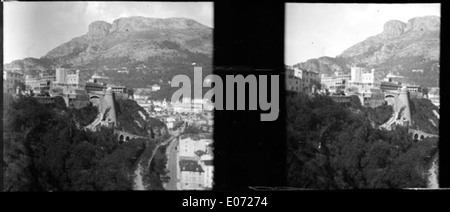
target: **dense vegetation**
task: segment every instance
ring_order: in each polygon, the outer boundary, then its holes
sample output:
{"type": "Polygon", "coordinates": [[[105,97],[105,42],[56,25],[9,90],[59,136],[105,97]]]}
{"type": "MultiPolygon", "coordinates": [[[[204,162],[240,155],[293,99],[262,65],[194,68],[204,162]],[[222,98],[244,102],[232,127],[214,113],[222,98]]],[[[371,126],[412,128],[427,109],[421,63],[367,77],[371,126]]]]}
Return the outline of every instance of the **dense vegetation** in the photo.
{"type": "Polygon", "coordinates": [[[429,133],[439,135],[439,118],[434,114],[433,110],[439,114],[439,108],[433,104],[430,100],[422,98],[423,99],[411,98],[410,101],[411,116],[412,120],[412,128],[420,130],[429,133]]]}
{"type": "MultiPolygon", "coordinates": [[[[38,103],[35,98],[23,97],[13,101],[7,97],[9,104],[3,104],[4,125],[3,138],[4,142],[3,149],[4,153],[3,157],[4,191],[62,191],[85,190],[132,190],[132,169],[144,146],[144,141],[131,142],[120,144],[110,129],[103,128],[96,132],[86,131],[78,129],[76,119],[86,123],[87,118],[78,116],[84,111],[80,110],[70,110],[58,105],[38,103]],[[70,117],[80,117],[74,119],[70,117]]],[[[82,110],[90,111],[93,109],[87,108],[82,110]]]]}
{"type": "Polygon", "coordinates": [[[144,181],[148,186],[147,188],[150,190],[164,190],[163,183],[166,183],[171,179],[167,176],[168,172],[166,169],[167,159],[168,161],[166,154],[165,155],[166,147],[167,146],[162,146],[157,149],[153,158],[151,162],[147,168],[147,172],[144,176],[144,181]]]}
{"type": "Polygon", "coordinates": [[[118,128],[133,134],[146,137],[150,137],[154,133],[152,130],[160,129],[165,128],[165,124],[160,120],[149,117],[148,113],[140,106],[136,102],[132,100],[124,100],[118,99],[116,109],[118,125],[118,128]]]}
{"type": "MultiPolygon", "coordinates": [[[[427,181],[425,173],[429,169],[431,157],[437,153],[437,138],[430,138],[415,143],[406,128],[398,127],[391,131],[381,130],[373,127],[367,114],[390,110],[386,107],[367,111],[354,106],[335,103],[329,96],[316,96],[311,98],[304,94],[300,93],[288,96],[287,102],[288,170],[288,180],[289,186],[306,188],[327,189],[383,188],[427,187],[427,181]]],[[[372,119],[379,123],[388,116],[384,114],[372,119]]]]}
{"type": "Polygon", "coordinates": [[[379,125],[377,126],[381,125],[389,120],[394,111],[392,106],[385,104],[381,105],[381,106],[374,108],[369,107],[365,108],[367,112],[368,116],[369,119],[375,123],[373,124],[379,125]]]}
{"type": "Polygon", "coordinates": [[[76,109],[72,108],[69,109],[71,114],[73,114],[74,121],[82,126],[86,126],[94,121],[97,116],[98,112],[98,108],[97,107],[92,105],[89,105],[80,109],[76,109]]]}

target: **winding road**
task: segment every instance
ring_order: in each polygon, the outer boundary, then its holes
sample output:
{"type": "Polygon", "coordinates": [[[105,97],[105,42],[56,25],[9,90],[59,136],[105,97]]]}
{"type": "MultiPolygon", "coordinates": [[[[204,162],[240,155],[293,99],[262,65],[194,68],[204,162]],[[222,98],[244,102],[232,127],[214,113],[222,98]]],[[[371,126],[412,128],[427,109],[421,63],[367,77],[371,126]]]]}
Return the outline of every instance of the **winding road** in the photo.
{"type": "MultiPolygon", "coordinates": [[[[185,127],[185,125],[184,124],[181,128],[176,131],[169,132],[171,135],[171,137],[167,139],[163,142],[159,143],[154,149],[151,156],[148,161],[144,163],[147,168],[151,163],[158,149],[159,148],[170,143],[171,144],[168,149],[172,146],[177,146],[172,144],[178,142],[172,142],[173,140],[178,141],[177,137],[184,131],[185,127]]],[[[142,165],[142,156],[140,160],[139,159],[138,165],[134,173],[135,174],[133,190],[146,190],[146,186],[144,185],[143,178],[144,167],[142,165]]],[[[168,160],[169,162],[169,158],[168,156],[168,160]]]]}

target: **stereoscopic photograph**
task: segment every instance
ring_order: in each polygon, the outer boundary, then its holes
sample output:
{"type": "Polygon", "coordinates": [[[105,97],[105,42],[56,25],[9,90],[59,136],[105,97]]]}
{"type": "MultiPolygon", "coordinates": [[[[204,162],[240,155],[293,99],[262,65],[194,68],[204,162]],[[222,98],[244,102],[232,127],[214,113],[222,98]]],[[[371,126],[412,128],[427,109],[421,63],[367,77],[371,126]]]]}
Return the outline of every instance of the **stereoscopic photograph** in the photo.
{"type": "Polygon", "coordinates": [[[4,2],[3,27],[4,38],[3,55],[3,191],[104,191],[151,190],[211,190],[213,186],[213,127],[214,121],[211,102],[188,96],[172,101],[172,95],[178,88],[171,80],[179,74],[194,80],[194,69],[206,75],[212,72],[213,32],[213,2],[158,2],[4,2]]]}
{"type": "Polygon", "coordinates": [[[326,190],[335,189],[381,189],[404,188],[439,188],[438,174],[439,154],[439,116],[440,30],[441,23],[440,12],[440,4],[318,4],[290,3],[286,6],[285,45],[287,128],[287,185],[297,188],[326,190]]]}
{"type": "Polygon", "coordinates": [[[400,189],[438,189],[446,186],[439,181],[440,160],[444,162],[444,150],[439,148],[440,104],[441,4],[378,4],[272,3],[268,2],[241,6],[227,2],[220,6],[212,2],[26,2],[13,1],[3,3],[3,93],[2,192],[113,191],[140,191],[181,190],[185,192],[140,192],[151,195],[180,194],[183,198],[167,198],[175,203],[164,206],[208,207],[243,206],[255,199],[262,208],[273,204],[275,198],[258,191],[288,190],[305,191],[313,190],[400,189]],[[201,199],[195,190],[233,191],[255,191],[249,196],[201,199]]]}

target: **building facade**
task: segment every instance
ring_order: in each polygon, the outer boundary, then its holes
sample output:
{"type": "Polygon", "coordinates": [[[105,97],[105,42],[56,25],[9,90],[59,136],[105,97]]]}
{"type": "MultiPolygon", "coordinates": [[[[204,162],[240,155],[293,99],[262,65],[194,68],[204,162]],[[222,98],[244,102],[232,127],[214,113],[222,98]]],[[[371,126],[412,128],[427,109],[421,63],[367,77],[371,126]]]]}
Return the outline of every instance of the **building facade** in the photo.
{"type": "Polygon", "coordinates": [[[340,74],[336,72],[335,72],[334,76],[325,76],[323,73],[321,79],[322,89],[328,90],[330,92],[336,92],[339,90],[345,90],[351,78],[351,75],[345,74],[340,74]]]}
{"type": "Polygon", "coordinates": [[[202,135],[182,135],[184,136],[180,136],[179,143],[179,153],[180,157],[183,157],[194,158],[199,156],[195,153],[200,150],[206,153],[208,151],[207,146],[212,143],[212,139],[205,137],[200,136],[202,135]]]}
{"type": "Polygon", "coordinates": [[[350,80],[347,88],[355,91],[360,93],[362,90],[367,89],[378,88],[380,87],[380,83],[376,81],[375,76],[375,69],[371,69],[370,71],[366,71],[366,69],[361,67],[352,67],[351,70],[351,78],[350,80]]]}
{"type": "Polygon", "coordinates": [[[49,91],[52,88],[53,84],[56,80],[56,76],[54,75],[45,75],[42,73],[40,73],[38,77],[31,77],[30,75],[26,75],[25,81],[26,89],[26,90],[30,90],[36,93],[38,93],[43,90],[45,91],[49,91]]]}
{"type": "Polygon", "coordinates": [[[181,160],[179,161],[180,171],[180,179],[181,189],[184,190],[203,190],[205,186],[204,187],[205,179],[205,172],[201,166],[197,161],[189,160],[181,160]]]}
{"type": "Polygon", "coordinates": [[[25,81],[24,76],[22,73],[15,71],[4,71],[3,74],[3,92],[6,93],[10,93],[12,94],[17,92],[17,87],[24,83],[25,81]]]}
{"type": "Polygon", "coordinates": [[[295,67],[291,68],[292,67],[287,67],[286,70],[286,89],[290,91],[299,92],[311,93],[315,93],[317,88],[320,84],[320,81],[319,74],[316,72],[306,70],[295,67]]]}

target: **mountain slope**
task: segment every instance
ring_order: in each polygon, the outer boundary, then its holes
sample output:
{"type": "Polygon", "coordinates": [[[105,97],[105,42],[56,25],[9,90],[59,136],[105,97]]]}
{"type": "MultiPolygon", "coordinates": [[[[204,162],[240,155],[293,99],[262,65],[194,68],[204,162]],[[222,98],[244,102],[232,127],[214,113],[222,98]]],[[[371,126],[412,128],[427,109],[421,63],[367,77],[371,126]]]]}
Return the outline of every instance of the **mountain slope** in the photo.
{"type": "Polygon", "coordinates": [[[129,17],[116,19],[112,24],[102,21],[98,21],[91,23],[87,34],[75,38],[51,50],[44,56],[38,59],[30,58],[36,63],[26,66],[22,59],[5,65],[5,68],[20,68],[28,70],[40,68],[53,68],[59,65],[96,67],[109,66],[117,67],[128,66],[133,66],[138,63],[149,63],[173,61],[180,61],[187,64],[200,60],[207,61],[212,59],[212,29],[193,20],[182,18],[173,18],[163,19],[140,17],[129,17]]]}
{"type": "Polygon", "coordinates": [[[365,40],[350,47],[334,58],[324,57],[309,60],[305,62],[295,65],[302,68],[309,68],[320,73],[329,74],[335,71],[349,72],[351,66],[357,65],[372,68],[377,68],[377,78],[379,79],[385,76],[389,72],[391,72],[409,77],[411,83],[421,84],[423,86],[438,86],[439,70],[440,44],[440,17],[432,16],[411,18],[407,24],[397,20],[392,20],[385,23],[383,32],[377,35],[369,37],[365,40]],[[422,69],[424,73],[418,72],[411,72],[418,69],[422,69]]]}

